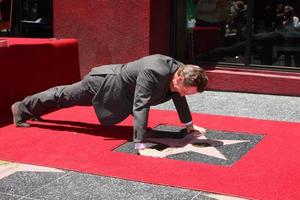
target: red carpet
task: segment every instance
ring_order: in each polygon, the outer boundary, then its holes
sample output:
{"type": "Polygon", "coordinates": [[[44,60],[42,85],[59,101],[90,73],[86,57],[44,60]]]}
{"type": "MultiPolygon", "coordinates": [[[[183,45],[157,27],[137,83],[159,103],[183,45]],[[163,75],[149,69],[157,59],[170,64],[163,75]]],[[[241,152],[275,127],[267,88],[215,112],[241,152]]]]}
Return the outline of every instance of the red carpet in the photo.
{"type": "MultiPolygon", "coordinates": [[[[251,119],[247,118],[229,117],[211,115],[193,114],[196,123],[209,129],[252,133],[265,135],[262,141],[236,163],[231,166],[221,166],[176,160],[145,157],[112,151],[116,147],[122,144],[132,137],[132,119],[130,118],[115,127],[99,127],[94,113],[91,107],[74,107],[49,114],[45,116],[46,122],[34,122],[32,128],[16,128],[11,125],[0,128],[0,159],[12,161],[73,170],[83,172],[151,183],[220,193],[256,199],[300,199],[300,123],[293,123],[251,119]]],[[[152,110],[150,115],[149,126],[153,127],[161,123],[180,125],[176,112],[152,110]]]]}

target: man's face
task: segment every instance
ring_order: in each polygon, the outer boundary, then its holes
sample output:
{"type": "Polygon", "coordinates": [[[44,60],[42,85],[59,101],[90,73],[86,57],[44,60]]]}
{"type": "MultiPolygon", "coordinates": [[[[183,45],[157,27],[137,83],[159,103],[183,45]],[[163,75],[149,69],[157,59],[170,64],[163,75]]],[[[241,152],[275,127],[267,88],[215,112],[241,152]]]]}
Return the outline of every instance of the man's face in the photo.
{"type": "Polygon", "coordinates": [[[180,96],[183,96],[195,94],[199,91],[198,90],[196,86],[181,86],[183,87],[179,87],[177,91],[177,94],[178,92],[180,96]]]}
{"type": "Polygon", "coordinates": [[[183,96],[195,94],[198,92],[198,88],[195,86],[186,86],[184,85],[184,81],[182,77],[179,77],[177,81],[177,83],[175,87],[175,92],[179,93],[180,96],[183,96]]]}

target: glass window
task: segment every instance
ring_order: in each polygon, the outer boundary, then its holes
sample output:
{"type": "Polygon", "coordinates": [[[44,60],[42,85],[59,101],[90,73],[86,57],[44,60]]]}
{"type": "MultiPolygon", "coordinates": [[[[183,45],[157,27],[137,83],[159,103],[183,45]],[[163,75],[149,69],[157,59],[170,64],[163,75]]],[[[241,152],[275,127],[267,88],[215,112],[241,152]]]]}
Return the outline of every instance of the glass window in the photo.
{"type": "Polygon", "coordinates": [[[300,24],[299,19],[300,9],[300,2],[297,0],[276,0],[262,1],[256,0],[254,5],[253,26],[251,41],[251,64],[294,67],[300,65],[300,24]]]}
{"type": "Polygon", "coordinates": [[[197,61],[206,62],[214,62],[237,63],[243,63],[245,51],[247,19],[247,5],[246,1],[216,0],[194,0],[195,10],[195,16],[196,22],[195,27],[192,28],[193,34],[193,49],[194,57],[197,61]]]}
{"type": "Polygon", "coordinates": [[[188,48],[188,59],[198,62],[210,62],[222,64],[230,64],[230,66],[275,67],[290,69],[300,66],[300,0],[187,0],[187,10],[188,48]]]}
{"type": "Polygon", "coordinates": [[[9,31],[11,27],[11,14],[12,0],[0,0],[0,36],[2,36],[2,32],[4,32],[4,33],[9,31]]]}

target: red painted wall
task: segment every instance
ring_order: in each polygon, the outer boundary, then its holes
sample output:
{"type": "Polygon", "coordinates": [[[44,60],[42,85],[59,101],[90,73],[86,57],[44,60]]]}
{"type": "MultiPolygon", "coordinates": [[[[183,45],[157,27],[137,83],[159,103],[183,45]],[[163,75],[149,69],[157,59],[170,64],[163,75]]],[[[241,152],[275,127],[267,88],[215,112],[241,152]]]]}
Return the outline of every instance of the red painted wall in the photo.
{"type": "Polygon", "coordinates": [[[168,54],[169,50],[169,26],[170,0],[165,1],[151,0],[83,0],[60,0],[58,1],[53,1],[54,5],[54,36],[60,38],[77,38],[79,45],[80,64],[81,70],[81,76],[89,72],[90,68],[97,65],[115,63],[122,63],[147,55],[154,53],[159,53],[168,54]]]}

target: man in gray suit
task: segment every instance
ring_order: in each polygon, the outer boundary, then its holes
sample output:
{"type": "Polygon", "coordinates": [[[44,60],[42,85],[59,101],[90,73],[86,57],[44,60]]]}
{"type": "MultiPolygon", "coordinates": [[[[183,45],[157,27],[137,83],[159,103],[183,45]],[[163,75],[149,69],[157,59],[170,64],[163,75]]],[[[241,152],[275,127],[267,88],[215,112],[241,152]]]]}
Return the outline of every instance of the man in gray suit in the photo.
{"type": "Polygon", "coordinates": [[[115,64],[102,66],[93,68],[89,74],[84,77],[81,81],[74,84],[54,87],[42,92],[27,97],[22,101],[17,102],[12,105],[12,109],[14,124],[18,127],[30,127],[26,120],[40,117],[45,113],[72,106],[89,106],[93,105],[97,116],[102,125],[112,125],[120,122],[126,118],[131,114],[134,118],[134,127],[133,140],[135,143],[135,147],[141,155],[149,155],[159,157],[164,157],[160,152],[153,149],[148,149],[145,144],[147,131],[148,117],[150,106],[159,104],[167,101],[172,98],[179,116],[181,122],[185,124],[188,132],[205,133],[205,129],[197,126],[193,124],[190,112],[185,96],[197,93],[203,91],[207,84],[208,79],[203,69],[198,66],[192,65],[185,65],[168,56],[160,55],[152,55],[124,64],[115,64]]]}

